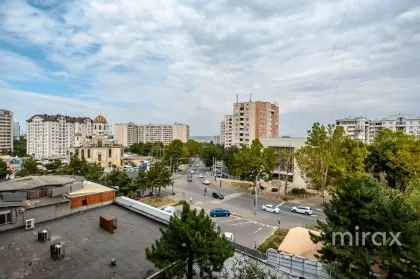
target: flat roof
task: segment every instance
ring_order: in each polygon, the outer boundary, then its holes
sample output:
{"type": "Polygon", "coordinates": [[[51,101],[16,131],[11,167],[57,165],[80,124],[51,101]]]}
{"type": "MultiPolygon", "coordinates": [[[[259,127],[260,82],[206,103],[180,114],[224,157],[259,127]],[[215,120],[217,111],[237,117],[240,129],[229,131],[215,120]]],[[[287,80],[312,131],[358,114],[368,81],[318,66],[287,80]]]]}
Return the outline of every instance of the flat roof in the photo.
{"type": "Polygon", "coordinates": [[[307,138],[297,137],[281,137],[277,138],[261,138],[260,141],[265,147],[287,147],[300,148],[304,146],[305,146],[307,138]]]}
{"type": "Polygon", "coordinates": [[[8,180],[0,183],[0,191],[8,191],[29,190],[34,189],[39,187],[48,186],[59,186],[74,183],[78,181],[71,176],[57,175],[48,175],[46,176],[33,176],[18,178],[12,180],[8,180]]]}
{"type": "Polygon", "coordinates": [[[158,271],[145,257],[145,248],[150,246],[160,235],[159,229],[165,226],[139,214],[114,204],[89,210],[66,217],[36,225],[36,229],[27,231],[23,228],[0,233],[0,278],[59,278],[63,279],[90,278],[144,278],[158,271]],[[112,235],[99,226],[100,215],[110,215],[117,218],[117,228],[112,235]],[[56,261],[50,258],[50,245],[58,242],[64,242],[65,257],[56,261]],[[51,241],[41,243],[37,241],[37,231],[44,229],[51,230],[51,241]],[[116,266],[110,267],[111,258],[116,258],[116,266]]]}

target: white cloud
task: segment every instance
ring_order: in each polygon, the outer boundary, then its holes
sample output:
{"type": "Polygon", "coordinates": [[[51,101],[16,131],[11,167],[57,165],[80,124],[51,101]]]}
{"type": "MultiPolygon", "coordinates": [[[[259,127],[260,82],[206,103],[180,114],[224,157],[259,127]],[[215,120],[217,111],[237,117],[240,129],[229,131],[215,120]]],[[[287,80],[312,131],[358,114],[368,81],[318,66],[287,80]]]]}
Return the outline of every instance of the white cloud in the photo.
{"type": "Polygon", "coordinates": [[[196,2],[189,0],[172,1],[158,0],[137,1],[123,0],[102,0],[58,1],[54,4],[35,0],[44,10],[19,1],[7,0],[0,6],[0,35],[6,43],[19,49],[19,53],[0,49],[0,64],[8,66],[0,70],[0,97],[21,121],[36,113],[62,113],[94,116],[101,109],[111,122],[185,122],[191,125],[193,135],[217,134],[222,115],[230,111],[238,93],[241,100],[247,100],[251,91],[254,99],[276,102],[280,104],[280,134],[304,135],[313,121],[330,122],[336,118],[351,115],[361,115],[377,118],[400,112],[416,114],[418,108],[414,105],[420,101],[419,87],[420,61],[418,46],[420,35],[419,2],[410,0],[395,1],[387,0],[357,1],[353,25],[346,54],[344,50],[354,2],[350,0],[343,27],[332,63],[328,69],[328,63],[348,1],[319,0],[315,1],[257,0],[196,2]],[[17,90],[10,85],[11,81],[41,79],[65,82],[79,92],[75,97],[58,97],[54,87],[40,94],[17,90]],[[23,57],[24,50],[35,48],[44,56],[23,57]],[[336,94],[338,76],[344,54],[346,58],[339,88],[336,94]]]}

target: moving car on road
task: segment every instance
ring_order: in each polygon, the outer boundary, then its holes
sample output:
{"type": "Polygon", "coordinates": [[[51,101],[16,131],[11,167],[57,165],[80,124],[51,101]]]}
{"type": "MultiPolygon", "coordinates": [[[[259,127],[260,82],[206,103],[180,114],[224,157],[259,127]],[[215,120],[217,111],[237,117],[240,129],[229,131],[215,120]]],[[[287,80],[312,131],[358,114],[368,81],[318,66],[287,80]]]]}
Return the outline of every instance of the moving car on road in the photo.
{"type": "Polygon", "coordinates": [[[210,210],[210,217],[224,217],[222,216],[226,217],[230,216],[230,211],[225,209],[217,208],[210,210]]]}
{"type": "Polygon", "coordinates": [[[312,209],[310,207],[306,206],[299,205],[299,206],[292,207],[292,212],[297,213],[305,214],[308,215],[312,215],[313,213],[312,209]]]}
{"type": "Polygon", "coordinates": [[[189,181],[187,182],[192,182],[192,176],[188,176],[187,180],[189,181]]]}
{"type": "Polygon", "coordinates": [[[224,199],[224,198],[223,194],[214,192],[213,191],[212,196],[213,198],[220,199],[224,199]]]}
{"type": "Polygon", "coordinates": [[[200,178],[204,178],[204,175],[203,174],[199,174],[198,178],[199,177],[200,178]]]}
{"type": "Polygon", "coordinates": [[[263,205],[262,208],[263,211],[265,211],[278,214],[280,213],[280,209],[274,206],[275,205],[268,204],[267,205],[263,205]]]}
{"type": "Polygon", "coordinates": [[[207,180],[203,180],[202,183],[205,185],[209,185],[210,184],[209,180],[205,179],[207,180]]]}
{"type": "Polygon", "coordinates": [[[195,173],[194,170],[191,170],[190,173],[193,174],[195,173]]]}

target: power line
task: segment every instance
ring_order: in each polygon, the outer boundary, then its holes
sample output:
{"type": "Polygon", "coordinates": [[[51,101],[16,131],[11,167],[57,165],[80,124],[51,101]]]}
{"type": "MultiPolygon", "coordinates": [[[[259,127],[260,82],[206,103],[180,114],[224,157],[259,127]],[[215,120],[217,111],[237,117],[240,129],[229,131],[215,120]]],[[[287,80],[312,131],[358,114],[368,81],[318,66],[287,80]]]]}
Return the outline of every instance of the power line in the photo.
{"type": "Polygon", "coordinates": [[[336,100],[336,95],[339,89],[339,87],[342,75],[345,59],[347,55],[348,44],[350,35],[352,28],[353,21],[356,7],[356,0],[354,0],[354,5],[351,19],[346,41],[345,50],[342,60],[339,77],[338,77],[336,89],[334,92],[333,97],[333,105],[330,113],[330,117],[332,117],[335,106],[336,100]]]}

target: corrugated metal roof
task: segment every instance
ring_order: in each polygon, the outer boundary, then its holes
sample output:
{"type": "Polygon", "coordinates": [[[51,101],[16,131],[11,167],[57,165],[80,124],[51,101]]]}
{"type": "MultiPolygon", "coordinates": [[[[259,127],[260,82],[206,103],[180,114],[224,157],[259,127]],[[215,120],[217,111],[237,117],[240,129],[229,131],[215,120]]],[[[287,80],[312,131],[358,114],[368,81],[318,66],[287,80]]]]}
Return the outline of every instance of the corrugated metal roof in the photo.
{"type": "Polygon", "coordinates": [[[47,186],[60,186],[76,182],[75,178],[68,176],[57,176],[49,175],[47,176],[31,176],[27,177],[19,178],[0,183],[0,192],[8,191],[29,190],[40,187],[47,186]]]}

